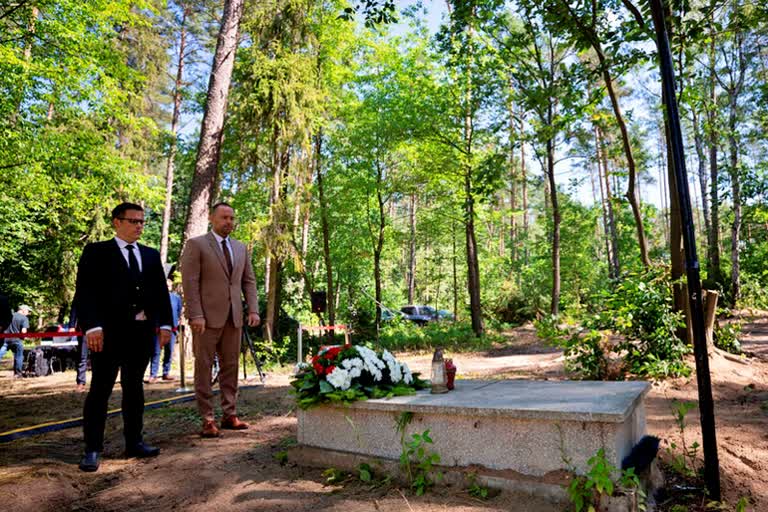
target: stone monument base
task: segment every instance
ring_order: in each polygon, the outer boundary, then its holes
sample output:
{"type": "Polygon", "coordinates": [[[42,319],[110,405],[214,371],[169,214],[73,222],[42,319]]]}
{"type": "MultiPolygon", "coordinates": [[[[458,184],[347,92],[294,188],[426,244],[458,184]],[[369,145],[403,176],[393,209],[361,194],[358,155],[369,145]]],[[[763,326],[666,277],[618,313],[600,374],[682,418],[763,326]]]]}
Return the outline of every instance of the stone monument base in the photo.
{"type": "MultiPolygon", "coordinates": [[[[461,481],[470,478],[485,486],[525,492],[561,502],[567,497],[566,489],[574,473],[585,474],[589,467],[587,461],[602,448],[609,463],[616,467],[645,433],[645,412],[643,400],[651,386],[644,382],[546,381],[511,380],[500,381],[461,380],[456,382],[456,389],[448,394],[432,395],[426,390],[410,396],[356,402],[348,406],[322,406],[298,412],[298,444],[290,459],[302,464],[353,470],[361,463],[378,464],[387,475],[398,476],[403,436],[408,441],[412,434],[429,430],[433,443],[424,447],[440,456],[440,469],[449,481],[461,485],[461,481]],[[406,419],[404,432],[398,432],[396,425],[406,419]]],[[[610,506],[612,510],[624,510],[623,506],[610,506]]]]}

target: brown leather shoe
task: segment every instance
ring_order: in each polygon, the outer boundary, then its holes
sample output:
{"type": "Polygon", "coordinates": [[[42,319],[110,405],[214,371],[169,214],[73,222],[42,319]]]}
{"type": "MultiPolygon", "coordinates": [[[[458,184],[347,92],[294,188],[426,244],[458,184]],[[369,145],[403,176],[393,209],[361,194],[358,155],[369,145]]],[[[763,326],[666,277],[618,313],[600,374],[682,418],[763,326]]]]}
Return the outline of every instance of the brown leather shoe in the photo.
{"type": "Polygon", "coordinates": [[[221,422],[221,429],[240,430],[244,430],[249,428],[249,424],[240,420],[237,416],[228,416],[230,417],[223,418],[221,422]]]}
{"type": "Polygon", "coordinates": [[[217,427],[214,420],[204,420],[202,429],[201,436],[205,438],[215,438],[221,436],[221,432],[217,427]]]}
{"type": "Polygon", "coordinates": [[[176,378],[171,375],[167,374],[162,376],[162,380],[165,381],[174,381],[175,379],[176,378]]]}

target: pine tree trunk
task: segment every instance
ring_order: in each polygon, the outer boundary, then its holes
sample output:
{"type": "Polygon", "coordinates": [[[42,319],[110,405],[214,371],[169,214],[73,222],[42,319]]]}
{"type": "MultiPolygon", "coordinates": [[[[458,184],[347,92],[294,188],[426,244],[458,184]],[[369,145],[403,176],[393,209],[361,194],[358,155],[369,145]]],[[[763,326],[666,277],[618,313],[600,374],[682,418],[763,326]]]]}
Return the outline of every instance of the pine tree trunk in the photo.
{"type": "Polygon", "coordinates": [[[408,290],[407,292],[409,304],[414,304],[415,287],[416,281],[415,275],[416,271],[416,194],[412,192],[410,199],[409,223],[410,233],[409,247],[408,280],[408,290]]]}
{"type": "MultiPolygon", "coordinates": [[[[552,138],[549,138],[546,143],[547,151],[547,178],[549,182],[549,186],[551,198],[550,200],[552,211],[553,228],[552,235],[552,279],[553,279],[550,311],[552,315],[559,315],[559,305],[561,284],[560,279],[560,229],[561,217],[554,174],[554,142],[552,138]]],[[[550,120],[552,106],[550,104],[550,120]]]]}
{"type": "Polygon", "coordinates": [[[733,205],[733,222],[731,228],[731,303],[735,307],[740,297],[740,267],[739,246],[742,218],[741,191],[739,165],[738,144],[736,138],[736,97],[732,95],[731,102],[731,109],[729,117],[729,145],[730,161],[729,170],[731,182],[731,189],[733,205]]]}
{"type": "Polygon", "coordinates": [[[477,337],[482,335],[484,331],[480,299],[480,286],[478,257],[474,223],[475,215],[471,181],[469,174],[471,171],[467,170],[465,173],[465,212],[467,219],[465,225],[466,251],[468,275],[468,290],[470,301],[470,312],[473,331],[477,337]]]}
{"type": "Polygon", "coordinates": [[[453,312],[455,321],[459,319],[458,312],[458,286],[457,263],[456,229],[456,221],[452,220],[451,228],[452,240],[452,265],[453,287],[453,312]]]}
{"type": "Polygon", "coordinates": [[[379,223],[376,241],[374,249],[374,268],[375,290],[376,312],[375,320],[376,330],[376,339],[379,340],[381,321],[382,286],[381,269],[381,260],[384,243],[386,222],[385,211],[385,203],[382,192],[383,184],[383,171],[379,162],[377,160],[376,167],[376,191],[379,223]]]}
{"type": "Polygon", "coordinates": [[[611,264],[614,277],[619,277],[620,273],[620,267],[619,250],[617,225],[613,205],[613,196],[611,188],[608,159],[606,152],[602,145],[602,132],[598,127],[596,136],[598,137],[599,151],[600,151],[604,176],[604,183],[606,198],[606,208],[608,215],[608,226],[610,234],[611,252],[611,264]]]}
{"type": "MultiPolygon", "coordinates": [[[[510,259],[513,263],[517,258],[517,189],[518,181],[515,162],[515,127],[514,104],[510,99],[509,104],[509,159],[510,181],[510,188],[509,192],[510,198],[510,259]]],[[[509,88],[512,89],[511,83],[509,88]]]]}
{"type": "Polygon", "coordinates": [[[714,75],[715,57],[714,38],[710,43],[709,54],[710,75],[709,106],[707,113],[708,119],[708,128],[710,180],[710,228],[708,232],[708,245],[707,272],[708,278],[716,283],[721,284],[723,280],[722,275],[720,257],[720,239],[719,206],[720,202],[718,185],[719,179],[718,156],[719,135],[717,128],[717,103],[716,80],[714,75]]]}
{"type": "MultiPolygon", "coordinates": [[[[528,236],[529,228],[528,205],[527,171],[526,169],[525,146],[521,136],[520,152],[521,158],[521,171],[520,176],[521,184],[523,219],[524,263],[527,265],[529,261],[528,236]]],[[[521,122],[520,133],[523,134],[523,117],[521,114],[521,122]]]]}
{"type": "MultiPolygon", "coordinates": [[[[666,146],[667,154],[667,175],[669,196],[670,222],[669,228],[670,236],[670,274],[673,284],[673,310],[683,314],[685,321],[685,327],[678,328],[677,333],[678,338],[685,341],[690,341],[690,317],[688,313],[688,302],[686,288],[680,281],[684,273],[684,256],[682,242],[682,221],[677,189],[674,164],[671,154],[670,134],[668,124],[665,119],[664,125],[667,142],[666,146]]],[[[662,96],[662,101],[666,104],[666,97],[662,96]]]]}
{"type": "Polygon", "coordinates": [[[735,308],[740,296],[740,260],[739,249],[742,218],[741,182],[737,125],[739,121],[739,105],[738,100],[743,87],[747,66],[743,51],[744,39],[741,27],[737,27],[734,34],[736,55],[732,66],[738,66],[731,72],[732,80],[728,87],[729,105],[729,125],[728,135],[730,160],[729,171],[730,175],[734,217],[731,229],[731,301],[735,308]]]}
{"type": "Polygon", "coordinates": [[[203,234],[207,230],[209,208],[213,200],[217,181],[219,161],[227,101],[237,45],[239,24],[242,16],[244,0],[225,0],[224,7],[209,84],[205,111],[203,118],[195,168],[190,191],[189,208],[184,233],[184,240],[203,234]]]}
{"type": "MultiPolygon", "coordinates": [[[[267,242],[267,251],[269,256],[266,283],[267,292],[266,311],[264,321],[264,331],[267,340],[271,342],[275,339],[278,311],[277,306],[280,277],[281,263],[275,247],[271,247],[269,242],[276,243],[272,240],[267,242]]],[[[272,141],[272,179],[269,206],[269,221],[273,226],[277,224],[280,207],[280,191],[282,187],[282,159],[278,146],[278,128],[275,124],[272,141]]]]}
{"type": "MultiPolygon", "coordinates": [[[[472,180],[474,171],[472,162],[474,129],[472,104],[473,100],[473,82],[471,73],[468,69],[466,77],[466,88],[464,92],[464,114],[463,135],[464,157],[466,161],[464,165],[464,175],[465,199],[464,203],[466,248],[468,288],[470,303],[470,311],[472,328],[475,335],[480,338],[484,333],[484,325],[482,316],[479,269],[479,259],[477,247],[475,228],[475,211],[474,206],[475,200],[472,180]]],[[[476,8],[473,4],[469,26],[470,38],[474,36],[474,19],[476,8]]],[[[475,55],[469,54],[468,59],[474,59],[475,55]]]]}
{"type": "Polygon", "coordinates": [[[177,67],[173,98],[174,107],[171,126],[171,136],[172,140],[170,145],[166,168],[166,179],[165,202],[163,213],[160,246],[161,261],[166,264],[168,255],[170,222],[172,207],[172,199],[174,182],[175,160],[177,149],[177,138],[182,100],[182,93],[184,66],[184,59],[186,48],[186,20],[190,10],[184,5],[180,26],[180,37],[177,67]]]}
{"type": "Polygon", "coordinates": [[[708,237],[711,227],[709,201],[707,200],[708,184],[707,162],[699,119],[699,115],[695,108],[692,111],[694,139],[694,143],[698,161],[698,175],[701,194],[702,209],[704,218],[704,223],[705,231],[708,237]]]}
{"type": "Polygon", "coordinates": [[[612,236],[613,232],[609,218],[608,209],[609,202],[607,199],[605,190],[607,183],[607,178],[604,184],[604,173],[602,167],[602,158],[600,146],[599,132],[596,125],[594,129],[595,137],[596,160],[598,175],[598,179],[600,191],[600,201],[603,220],[603,226],[604,238],[606,249],[606,254],[609,277],[614,278],[618,277],[618,270],[615,265],[615,261],[613,250],[612,236]]]}

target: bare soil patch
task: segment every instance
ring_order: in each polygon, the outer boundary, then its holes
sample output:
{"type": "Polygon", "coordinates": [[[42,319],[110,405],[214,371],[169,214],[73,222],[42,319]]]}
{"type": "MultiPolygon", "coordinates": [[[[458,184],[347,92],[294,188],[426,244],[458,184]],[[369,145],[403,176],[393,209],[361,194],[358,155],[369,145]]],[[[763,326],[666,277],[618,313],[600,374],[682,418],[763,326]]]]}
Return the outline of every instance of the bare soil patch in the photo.
{"type": "MultiPolygon", "coordinates": [[[[505,492],[484,501],[471,497],[466,489],[439,487],[421,498],[393,485],[364,484],[353,477],[340,484],[329,484],[319,470],[303,468],[280,455],[296,438],[295,408],[285,374],[271,374],[266,386],[242,391],[239,410],[252,427],[245,432],[228,432],[222,439],[204,440],[197,435],[199,424],[194,402],[150,410],[145,417],[146,438],[163,449],[159,458],[147,461],[122,458],[122,429],[120,417],[107,420],[105,459],[99,472],[85,475],[76,469],[81,449],[81,430],[71,429],[16,441],[0,446],[0,492],[4,496],[5,510],[16,512],[59,511],[250,510],[287,511],[346,510],[377,511],[474,511],[511,510],[538,512],[562,509],[547,502],[505,492]]],[[[744,324],[743,349],[754,356],[739,361],[716,353],[711,359],[724,499],[734,505],[742,495],[749,499],[748,511],[768,511],[768,356],[768,316],[756,316],[744,324]]],[[[37,379],[11,380],[8,359],[0,372],[0,431],[79,416],[84,395],[75,392],[73,372],[37,379]]],[[[564,379],[562,353],[539,342],[529,325],[508,332],[508,342],[483,352],[452,355],[462,378],[513,378],[564,379]]],[[[654,385],[646,403],[649,432],[663,438],[662,459],[670,459],[664,450],[672,441],[680,446],[682,439],[673,419],[673,400],[696,401],[696,380],[692,378],[673,380],[654,385]]],[[[174,396],[177,382],[145,386],[147,401],[174,396]]],[[[685,437],[688,444],[700,439],[697,409],[688,413],[685,437]]],[[[428,371],[431,354],[399,354],[416,369],[428,371]]],[[[120,390],[117,384],[111,405],[119,407],[120,390]]]]}

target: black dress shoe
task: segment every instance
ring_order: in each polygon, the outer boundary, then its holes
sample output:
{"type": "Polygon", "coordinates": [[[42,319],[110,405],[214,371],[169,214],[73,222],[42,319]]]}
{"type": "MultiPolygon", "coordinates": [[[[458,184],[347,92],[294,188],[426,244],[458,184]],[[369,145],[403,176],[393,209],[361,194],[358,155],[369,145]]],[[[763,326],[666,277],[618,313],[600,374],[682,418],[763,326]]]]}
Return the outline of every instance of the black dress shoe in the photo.
{"type": "Polygon", "coordinates": [[[94,472],[98,470],[100,462],[100,452],[94,451],[86,451],[80,462],[79,467],[80,470],[86,472],[94,472]]]}
{"type": "Polygon", "coordinates": [[[151,446],[143,442],[140,442],[126,449],[126,456],[128,457],[145,458],[154,457],[160,454],[160,449],[156,447],[151,446]]]}

